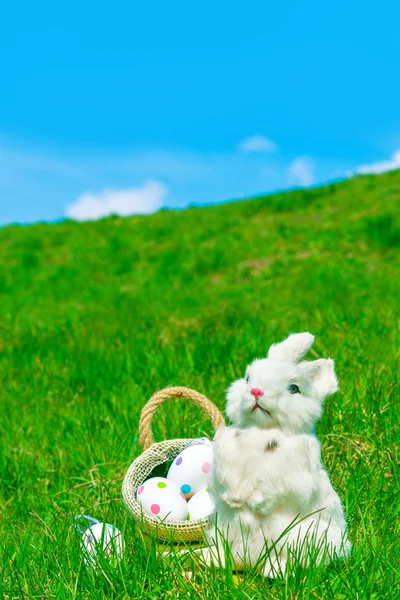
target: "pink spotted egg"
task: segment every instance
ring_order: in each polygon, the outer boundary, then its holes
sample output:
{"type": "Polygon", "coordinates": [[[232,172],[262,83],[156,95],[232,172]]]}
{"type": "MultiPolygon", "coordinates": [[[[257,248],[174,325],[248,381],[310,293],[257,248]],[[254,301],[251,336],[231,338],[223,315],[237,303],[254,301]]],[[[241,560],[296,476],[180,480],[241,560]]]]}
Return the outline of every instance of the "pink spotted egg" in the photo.
{"type": "Polygon", "coordinates": [[[181,452],[175,459],[170,468],[167,475],[168,480],[175,483],[183,494],[188,499],[201,489],[207,486],[211,470],[213,453],[212,447],[198,444],[188,447],[181,452]]]}
{"type": "Polygon", "coordinates": [[[136,495],[137,502],[141,505],[143,511],[149,515],[167,521],[178,521],[187,519],[188,509],[185,497],[178,487],[174,482],[162,477],[154,477],[145,481],[138,489],[136,495]]]}

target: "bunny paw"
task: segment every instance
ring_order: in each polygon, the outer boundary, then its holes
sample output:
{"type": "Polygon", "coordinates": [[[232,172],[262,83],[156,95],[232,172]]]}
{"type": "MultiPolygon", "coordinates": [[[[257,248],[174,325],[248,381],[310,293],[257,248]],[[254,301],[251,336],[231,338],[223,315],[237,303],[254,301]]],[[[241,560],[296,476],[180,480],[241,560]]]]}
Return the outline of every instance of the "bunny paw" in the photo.
{"type": "Polygon", "coordinates": [[[269,513],[272,507],[269,501],[259,492],[255,492],[248,503],[248,505],[254,512],[259,513],[264,515],[269,513]]]}
{"type": "Polygon", "coordinates": [[[243,499],[237,496],[236,496],[230,492],[224,492],[222,495],[222,500],[231,508],[237,509],[239,508],[243,508],[243,507],[245,503],[243,499]]]}

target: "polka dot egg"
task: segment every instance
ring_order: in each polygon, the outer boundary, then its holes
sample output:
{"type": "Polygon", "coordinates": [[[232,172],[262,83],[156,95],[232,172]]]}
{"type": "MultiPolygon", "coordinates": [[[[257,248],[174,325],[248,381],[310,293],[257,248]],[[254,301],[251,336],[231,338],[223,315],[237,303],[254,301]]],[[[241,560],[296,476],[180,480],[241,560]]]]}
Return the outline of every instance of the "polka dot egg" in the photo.
{"type": "Polygon", "coordinates": [[[214,503],[210,496],[209,491],[207,486],[194,494],[188,502],[188,520],[191,521],[204,518],[209,516],[214,513],[215,509],[214,503]]]}
{"type": "Polygon", "coordinates": [[[125,546],[121,533],[117,528],[110,524],[102,523],[99,522],[86,529],[82,537],[82,548],[84,555],[84,561],[86,565],[96,568],[97,564],[97,560],[101,554],[106,558],[110,560],[116,558],[119,560],[123,554],[125,546]]]}
{"type": "Polygon", "coordinates": [[[211,447],[204,445],[193,445],[183,450],[176,458],[170,467],[167,477],[168,480],[176,484],[187,499],[191,497],[202,488],[207,486],[212,464],[213,451],[211,447]]]}
{"type": "Polygon", "coordinates": [[[141,506],[144,512],[151,516],[167,521],[178,521],[187,519],[188,510],[187,503],[184,495],[179,488],[174,482],[162,477],[153,477],[144,482],[137,490],[136,499],[141,506]]]}

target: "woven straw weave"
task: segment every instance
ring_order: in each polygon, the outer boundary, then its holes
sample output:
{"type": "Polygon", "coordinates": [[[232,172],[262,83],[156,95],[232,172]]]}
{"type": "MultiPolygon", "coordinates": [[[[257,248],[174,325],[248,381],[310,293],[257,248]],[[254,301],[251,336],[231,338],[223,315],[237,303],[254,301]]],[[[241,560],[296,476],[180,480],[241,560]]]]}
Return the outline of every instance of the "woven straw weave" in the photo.
{"type": "Polygon", "coordinates": [[[224,424],[224,418],[216,406],[204,396],[198,392],[184,387],[171,387],[157,392],[144,407],[141,414],[139,426],[139,438],[144,451],[130,466],[125,476],[122,487],[123,498],[126,505],[140,525],[144,534],[153,536],[159,540],[181,543],[198,542],[204,538],[204,532],[210,525],[209,517],[193,521],[162,521],[144,513],[136,499],[137,490],[149,476],[155,467],[176,457],[186,446],[190,439],[176,439],[155,443],[151,431],[151,421],[155,411],[161,403],[170,398],[184,398],[189,399],[203,408],[210,417],[215,429],[224,424]]]}

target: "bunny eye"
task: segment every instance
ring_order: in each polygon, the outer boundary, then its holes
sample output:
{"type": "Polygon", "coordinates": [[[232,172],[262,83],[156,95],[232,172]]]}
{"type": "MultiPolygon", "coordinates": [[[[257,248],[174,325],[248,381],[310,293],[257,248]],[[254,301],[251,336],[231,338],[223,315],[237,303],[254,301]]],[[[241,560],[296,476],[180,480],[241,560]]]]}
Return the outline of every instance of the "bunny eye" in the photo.
{"type": "Polygon", "coordinates": [[[299,387],[295,384],[291,384],[288,386],[288,390],[291,394],[295,394],[300,393],[300,391],[299,387]]]}
{"type": "Polygon", "coordinates": [[[247,372],[245,375],[245,380],[247,384],[248,382],[249,384],[250,376],[247,372]]]}

